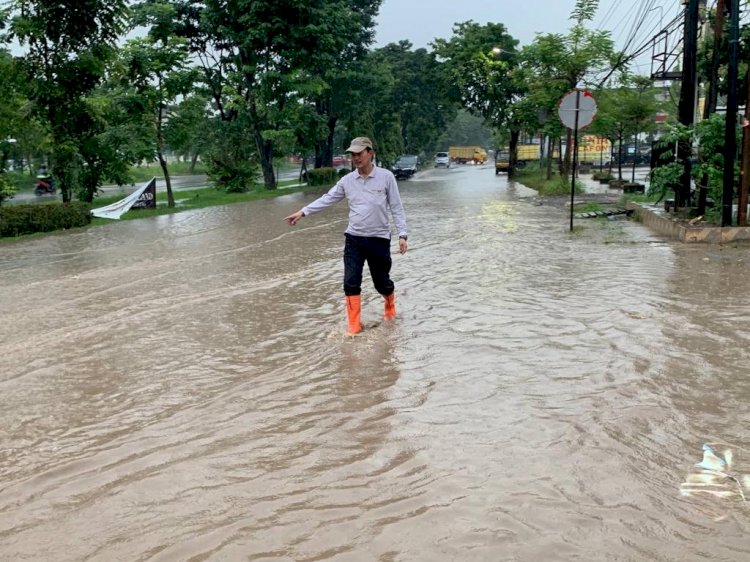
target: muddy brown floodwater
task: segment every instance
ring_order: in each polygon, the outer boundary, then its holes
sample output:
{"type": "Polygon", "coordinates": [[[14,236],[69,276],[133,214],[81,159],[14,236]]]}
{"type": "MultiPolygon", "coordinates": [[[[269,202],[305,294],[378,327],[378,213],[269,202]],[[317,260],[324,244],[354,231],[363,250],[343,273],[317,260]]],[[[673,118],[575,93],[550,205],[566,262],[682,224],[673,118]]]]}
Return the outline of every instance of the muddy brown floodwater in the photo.
{"type": "Polygon", "coordinates": [[[399,318],[392,325],[379,323],[383,303],[367,280],[363,289],[364,336],[345,338],[341,256],[346,218],[345,203],[289,228],[282,219],[314,197],[294,194],[267,201],[212,208],[0,245],[0,559],[46,561],[182,560],[337,561],[749,560],[750,510],[737,493],[680,495],[680,485],[702,455],[702,443],[721,443],[733,450],[736,474],[750,473],[748,247],[686,246],[656,237],[636,222],[585,223],[583,232],[570,236],[565,210],[531,204],[526,188],[510,185],[488,167],[428,170],[401,185],[410,228],[410,252],[393,256],[399,318]]]}

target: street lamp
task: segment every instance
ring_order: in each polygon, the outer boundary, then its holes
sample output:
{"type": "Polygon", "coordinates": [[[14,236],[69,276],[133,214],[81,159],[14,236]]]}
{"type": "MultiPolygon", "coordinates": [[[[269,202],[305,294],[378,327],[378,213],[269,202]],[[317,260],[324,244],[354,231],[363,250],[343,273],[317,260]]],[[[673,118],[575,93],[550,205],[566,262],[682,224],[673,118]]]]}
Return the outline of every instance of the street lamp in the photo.
{"type": "Polygon", "coordinates": [[[491,49],[491,51],[492,55],[496,57],[497,57],[502,54],[513,56],[517,56],[520,54],[519,53],[507,50],[497,46],[496,46],[491,49]]]}

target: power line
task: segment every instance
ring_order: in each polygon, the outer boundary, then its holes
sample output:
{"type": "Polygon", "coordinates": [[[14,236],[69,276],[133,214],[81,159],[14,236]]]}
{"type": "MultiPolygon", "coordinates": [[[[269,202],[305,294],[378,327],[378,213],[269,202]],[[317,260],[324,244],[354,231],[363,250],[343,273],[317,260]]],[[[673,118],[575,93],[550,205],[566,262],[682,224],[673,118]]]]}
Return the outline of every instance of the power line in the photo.
{"type": "MultiPolygon", "coordinates": [[[[643,45],[631,54],[627,55],[623,54],[613,67],[600,82],[597,88],[601,88],[614,72],[634,59],[645,52],[652,45],[659,34],[657,34],[650,39],[643,45]]],[[[663,29],[667,31],[683,18],[682,12],[663,29]]]]}

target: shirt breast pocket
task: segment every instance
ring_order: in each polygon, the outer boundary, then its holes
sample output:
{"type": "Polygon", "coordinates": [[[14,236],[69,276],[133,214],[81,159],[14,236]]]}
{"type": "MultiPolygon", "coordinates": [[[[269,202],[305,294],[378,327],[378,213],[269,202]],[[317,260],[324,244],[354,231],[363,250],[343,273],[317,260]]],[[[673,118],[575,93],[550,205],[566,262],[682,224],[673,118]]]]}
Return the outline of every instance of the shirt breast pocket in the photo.
{"type": "Polygon", "coordinates": [[[386,196],[386,190],[385,186],[371,186],[373,187],[367,186],[366,191],[368,198],[372,201],[378,201],[385,200],[386,196]]]}

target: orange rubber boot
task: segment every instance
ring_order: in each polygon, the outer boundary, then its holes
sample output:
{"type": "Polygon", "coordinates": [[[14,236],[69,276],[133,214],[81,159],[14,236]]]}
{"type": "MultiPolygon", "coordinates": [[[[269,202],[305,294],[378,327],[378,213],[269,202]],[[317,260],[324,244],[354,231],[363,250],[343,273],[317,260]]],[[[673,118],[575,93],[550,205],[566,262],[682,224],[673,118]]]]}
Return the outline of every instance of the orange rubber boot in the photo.
{"type": "Polygon", "coordinates": [[[361,318],[361,295],[353,295],[351,296],[346,296],[346,302],[348,321],[348,329],[347,331],[349,335],[354,335],[362,331],[361,318]]]}
{"type": "Polygon", "coordinates": [[[385,301],[384,312],[384,320],[391,320],[395,319],[396,315],[395,298],[395,291],[389,295],[384,297],[385,301]]]}

